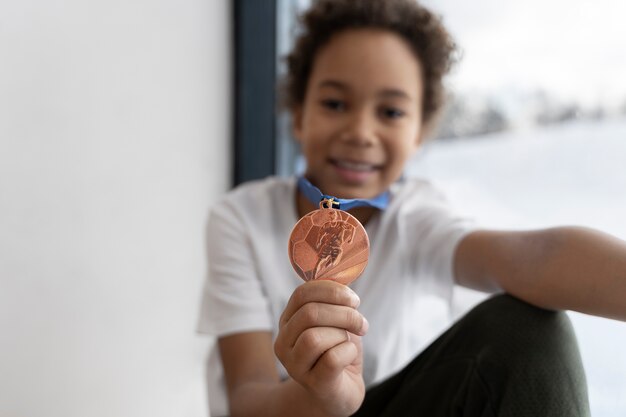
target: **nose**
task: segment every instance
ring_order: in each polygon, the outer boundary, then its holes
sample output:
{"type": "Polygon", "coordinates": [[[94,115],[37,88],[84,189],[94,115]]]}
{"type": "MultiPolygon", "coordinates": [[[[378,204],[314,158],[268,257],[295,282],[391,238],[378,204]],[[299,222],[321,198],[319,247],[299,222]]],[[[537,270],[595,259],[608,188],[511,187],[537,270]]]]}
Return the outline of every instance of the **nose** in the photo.
{"type": "Polygon", "coordinates": [[[375,121],[373,116],[365,109],[354,112],[348,120],[345,128],[341,138],[346,142],[354,146],[368,147],[373,145],[376,137],[375,132],[375,121]]]}

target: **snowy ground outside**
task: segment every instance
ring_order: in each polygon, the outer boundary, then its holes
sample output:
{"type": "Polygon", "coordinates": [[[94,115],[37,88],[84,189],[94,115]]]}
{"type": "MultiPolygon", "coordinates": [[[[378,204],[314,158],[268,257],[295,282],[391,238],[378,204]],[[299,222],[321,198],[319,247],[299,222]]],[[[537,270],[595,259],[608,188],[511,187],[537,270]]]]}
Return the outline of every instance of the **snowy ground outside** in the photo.
{"type": "MultiPolygon", "coordinates": [[[[444,190],[453,204],[461,211],[488,227],[503,228],[533,228],[560,225],[581,225],[594,227],[626,240],[626,222],[623,218],[626,208],[626,120],[605,122],[577,122],[539,130],[493,135],[463,141],[435,142],[424,147],[415,158],[406,175],[430,178],[444,190]]],[[[593,317],[570,312],[579,340],[588,380],[592,415],[596,417],[626,417],[626,323],[593,317]]]]}

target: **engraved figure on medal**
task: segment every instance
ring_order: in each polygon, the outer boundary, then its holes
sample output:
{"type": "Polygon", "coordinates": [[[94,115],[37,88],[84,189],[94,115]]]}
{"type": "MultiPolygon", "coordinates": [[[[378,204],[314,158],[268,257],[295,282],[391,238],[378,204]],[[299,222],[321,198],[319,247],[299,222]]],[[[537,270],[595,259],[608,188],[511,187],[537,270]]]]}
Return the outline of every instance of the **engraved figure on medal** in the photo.
{"type": "Polygon", "coordinates": [[[318,242],[316,246],[317,252],[319,258],[312,275],[311,279],[315,279],[319,277],[321,273],[331,267],[338,265],[341,260],[343,253],[343,247],[350,244],[353,240],[356,230],[355,226],[347,222],[342,221],[338,215],[338,211],[334,209],[330,209],[330,219],[322,225],[318,242]]]}
{"type": "Polygon", "coordinates": [[[366,267],[369,255],[369,240],[364,228],[355,217],[344,211],[332,208],[332,200],[323,200],[320,204],[320,209],[311,212],[300,219],[293,229],[289,241],[289,256],[293,267],[300,277],[306,281],[317,279],[323,279],[334,280],[344,284],[348,284],[358,278],[366,267]]]}

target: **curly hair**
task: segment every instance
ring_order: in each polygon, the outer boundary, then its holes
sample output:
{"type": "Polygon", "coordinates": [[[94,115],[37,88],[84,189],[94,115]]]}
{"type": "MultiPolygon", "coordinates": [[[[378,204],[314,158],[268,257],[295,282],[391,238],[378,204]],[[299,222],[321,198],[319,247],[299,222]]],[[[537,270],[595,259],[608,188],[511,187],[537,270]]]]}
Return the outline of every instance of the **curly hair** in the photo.
{"type": "Polygon", "coordinates": [[[443,104],[445,96],[443,78],[457,61],[456,45],[439,18],[414,0],[315,0],[309,10],[300,17],[302,31],[292,51],[287,57],[287,72],[283,85],[283,99],[286,106],[292,109],[304,103],[307,86],[316,55],[336,33],[350,29],[378,29],[387,30],[398,35],[408,43],[421,64],[424,87],[422,105],[422,119],[424,123],[429,123],[436,117],[443,104]]]}

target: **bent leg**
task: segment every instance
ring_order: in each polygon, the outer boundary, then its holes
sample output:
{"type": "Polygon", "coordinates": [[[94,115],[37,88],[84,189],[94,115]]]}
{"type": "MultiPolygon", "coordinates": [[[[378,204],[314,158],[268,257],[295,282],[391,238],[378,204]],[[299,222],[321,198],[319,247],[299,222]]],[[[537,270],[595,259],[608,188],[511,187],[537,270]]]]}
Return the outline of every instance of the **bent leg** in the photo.
{"type": "Polygon", "coordinates": [[[493,416],[514,417],[531,416],[570,417],[590,415],[585,377],[575,335],[566,313],[539,309],[509,295],[497,295],[477,306],[449,329],[399,373],[367,391],[363,406],[354,417],[421,416],[427,417],[448,416],[493,416]]]}

